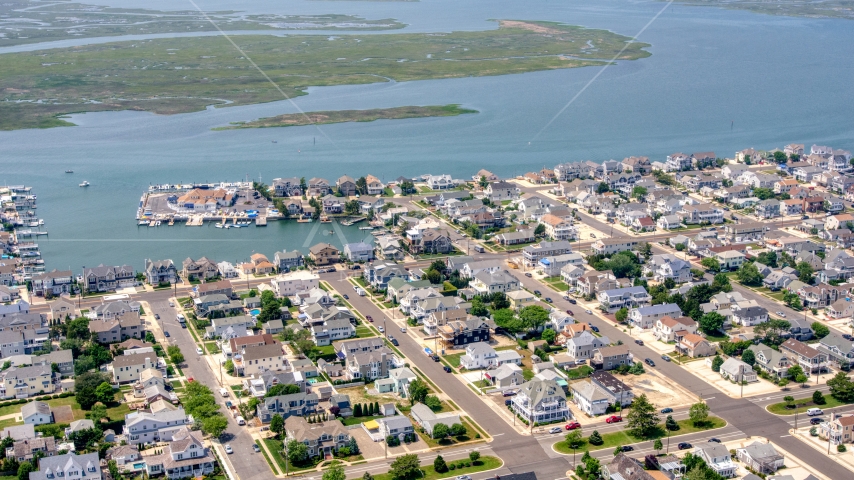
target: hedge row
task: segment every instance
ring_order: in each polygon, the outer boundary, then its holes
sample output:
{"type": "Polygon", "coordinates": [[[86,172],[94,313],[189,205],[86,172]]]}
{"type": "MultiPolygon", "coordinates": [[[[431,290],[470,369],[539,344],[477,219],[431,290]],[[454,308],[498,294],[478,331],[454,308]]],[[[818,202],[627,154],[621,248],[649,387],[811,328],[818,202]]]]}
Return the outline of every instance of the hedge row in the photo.
{"type": "Polygon", "coordinates": [[[74,392],[65,392],[58,394],[50,395],[46,395],[30,399],[23,399],[13,400],[5,402],[0,403],[0,408],[7,406],[17,405],[21,405],[33,400],[38,401],[45,401],[53,399],[66,398],[74,395],[74,392]]]}

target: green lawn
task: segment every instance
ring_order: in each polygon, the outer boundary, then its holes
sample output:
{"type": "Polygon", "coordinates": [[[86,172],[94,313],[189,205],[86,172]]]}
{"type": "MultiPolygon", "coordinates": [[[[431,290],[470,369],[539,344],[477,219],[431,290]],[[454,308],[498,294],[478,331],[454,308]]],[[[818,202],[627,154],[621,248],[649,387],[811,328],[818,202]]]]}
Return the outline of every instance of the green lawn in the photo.
{"type": "Polygon", "coordinates": [[[0,420],[0,429],[2,429],[11,426],[18,425],[22,425],[23,423],[22,422],[18,422],[17,423],[15,419],[10,418],[5,420],[0,420]]]}
{"type": "MultiPolygon", "coordinates": [[[[603,434],[601,436],[604,444],[596,446],[587,443],[575,451],[580,452],[589,451],[605,449],[614,449],[615,447],[633,444],[665,437],[666,433],[662,423],[659,429],[653,434],[646,438],[639,438],[632,435],[626,430],[603,434]]],[[[680,427],[679,431],[671,432],[671,436],[682,435],[702,431],[711,430],[724,427],[727,422],[717,417],[710,416],[707,424],[696,428],[689,420],[677,421],[680,427]]],[[[571,454],[574,452],[568,446],[564,440],[555,444],[555,450],[563,454],[571,454]]],[[[586,442],[588,437],[584,437],[586,442]]]]}
{"type": "MultiPolygon", "coordinates": [[[[274,439],[263,439],[270,451],[274,461],[277,463],[282,472],[286,472],[286,461],[282,454],[283,447],[281,442],[274,439]]],[[[316,463],[313,462],[311,465],[300,467],[295,467],[294,465],[290,465],[288,472],[293,472],[303,470],[310,470],[316,468],[316,463]]]]}
{"type": "MultiPolygon", "coordinates": [[[[67,405],[71,406],[73,415],[75,420],[84,419],[86,413],[77,402],[74,396],[47,400],[45,402],[53,408],[67,405]]],[[[115,403],[107,409],[107,413],[111,420],[119,420],[124,419],[124,415],[131,412],[126,404],[115,403]]],[[[19,413],[24,404],[18,405],[11,405],[0,408],[0,416],[3,416],[15,413],[19,413]]]]}
{"type": "Polygon", "coordinates": [[[358,417],[350,416],[352,417],[341,418],[343,425],[347,426],[360,424],[374,419],[378,419],[384,417],[381,415],[377,415],[375,416],[366,416],[358,417]]]}
{"type": "Polygon", "coordinates": [[[710,334],[706,334],[706,339],[710,342],[718,342],[726,340],[729,340],[729,336],[720,332],[715,332],[710,334]]]}
{"type": "Polygon", "coordinates": [[[825,403],[822,405],[817,405],[812,402],[812,397],[800,398],[796,399],[795,403],[803,406],[800,406],[796,409],[788,409],[785,402],[768,405],[767,409],[769,412],[777,415],[793,415],[796,413],[804,413],[807,409],[816,407],[824,409],[825,408],[832,408],[849,404],[850,403],[840,401],[829,395],[824,395],[825,403]]]}
{"type": "Polygon", "coordinates": [[[463,351],[462,353],[452,354],[441,357],[454,368],[460,368],[460,357],[466,354],[463,351]]]}
{"type": "Polygon", "coordinates": [[[572,369],[565,370],[566,373],[569,379],[574,379],[583,378],[589,376],[594,370],[593,368],[586,365],[582,365],[582,366],[572,369]]]}
{"type": "MultiPolygon", "coordinates": [[[[423,475],[419,477],[419,480],[436,480],[444,478],[452,478],[458,475],[469,474],[495,469],[500,467],[503,463],[499,458],[491,456],[483,456],[470,467],[465,467],[442,473],[438,473],[434,471],[432,464],[424,465],[421,468],[423,475]]],[[[378,474],[373,476],[375,480],[393,480],[392,474],[388,473],[378,474]]],[[[452,463],[456,465],[460,461],[448,462],[449,466],[452,463]]]]}
{"type": "Polygon", "coordinates": [[[215,354],[219,352],[220,351],[218,346],[216,342],[205,342],[204,345],[207,352],[211,354],[215,354]]]}
{"type": "Polygon", "coordinates": [[[372,337],[376,335],[373,330],[366,326],[361,325],[356,327],[355,331],[356,333],[356,337],[359,338],[372,337]]]}

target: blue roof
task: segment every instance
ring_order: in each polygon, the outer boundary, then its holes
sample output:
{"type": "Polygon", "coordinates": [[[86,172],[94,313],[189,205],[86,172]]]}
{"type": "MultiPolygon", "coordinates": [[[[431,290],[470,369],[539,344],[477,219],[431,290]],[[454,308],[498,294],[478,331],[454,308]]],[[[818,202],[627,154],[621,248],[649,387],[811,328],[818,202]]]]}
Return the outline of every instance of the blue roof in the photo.
{"type": "Polygon", "coordinates": [[[546,258],[544,258],[540,260],[539,263],[546,265],[550,265],[550,261],[546,258]]]}

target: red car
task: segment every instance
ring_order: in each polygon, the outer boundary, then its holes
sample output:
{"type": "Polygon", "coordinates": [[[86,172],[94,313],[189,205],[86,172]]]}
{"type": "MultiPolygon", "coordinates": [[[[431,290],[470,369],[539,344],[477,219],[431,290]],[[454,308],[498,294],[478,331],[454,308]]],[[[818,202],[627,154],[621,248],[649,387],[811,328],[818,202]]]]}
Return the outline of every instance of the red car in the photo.
{"type": "Polygon", "coordinates": [[[373,322],[374,321],[372,317],[370,316],[366,316],[366,319],[371,322],[373,322]]]}
{"type": "Polygon", "coordinates": [[[606,419],[606,423],[610,424],[613,423],[621,422],[622,421],[622,417],[620,416],[612,415],[606,419]]]}
{"type": "Polygon", "coordinates": [[[192,377],[188,377],[187,379],[188,383],[191,382],[195,381],[194,380],[194,378],[192,377]]]}
{"type": "Polygon", "coordinates": [[[571,310],[567,309],[566,312],[566,313],[570,315],[574,315],[574,314],[571,310]]]}
{"type": "Polygon", "coordinates": [[[580,423],[576,422],[571,422],[567,424],[566,423],[565,428],[567,430],[573,430],[581,427],[580,423]]]}

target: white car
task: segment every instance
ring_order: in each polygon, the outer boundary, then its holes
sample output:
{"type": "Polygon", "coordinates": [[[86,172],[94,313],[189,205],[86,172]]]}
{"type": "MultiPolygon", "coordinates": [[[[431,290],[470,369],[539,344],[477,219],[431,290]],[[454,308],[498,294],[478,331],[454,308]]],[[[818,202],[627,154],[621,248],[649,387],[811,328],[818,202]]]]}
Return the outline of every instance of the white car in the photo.
{"type": "Polygon", "coordinates": [[[561,431],[563,430],[559,427],[552,427],[549,431],[550,434],[555,434],[563,432],[561,431]]]}
{"type": "Polygon", "coordinates": [[[468,475],[461,475],[456,477],[456,480],[471,480],[471,477],[468,475]]]}
{"type": "Polygon", "coordinates": [[[384,333],[384,327],[382,326],[378,326],[378,329],[380,333],[384,333]]]}
{"type": "Polygon", "coordinates": [[[592,311],[588,309],[588,310],[585,311],[586,314],[592,314],[592,311]]]}
{"type": "Polygon", "coordinates": [[[174,307],[174,303],[170,301],[169,304],[170,307],[174,307]]]}
{"type": "Polygon", "coordinates": [[[781,317],[785,318],[786,316],[786,314],[784,312],[778,311],[777,310],[776,314],[781,317]]]}
{"type": "Polygon", "coordinates": [[[203,348],[198,347],[197,346],[196,351],[198,355],[203,355],[204,353],[202,349],[203,348]]]}
{"type": "Polygon", "coordinates": [[[233,452],[233,450],[229,443],[225,445],[225,450],[227,454],[232,454],[233,452]]]}

